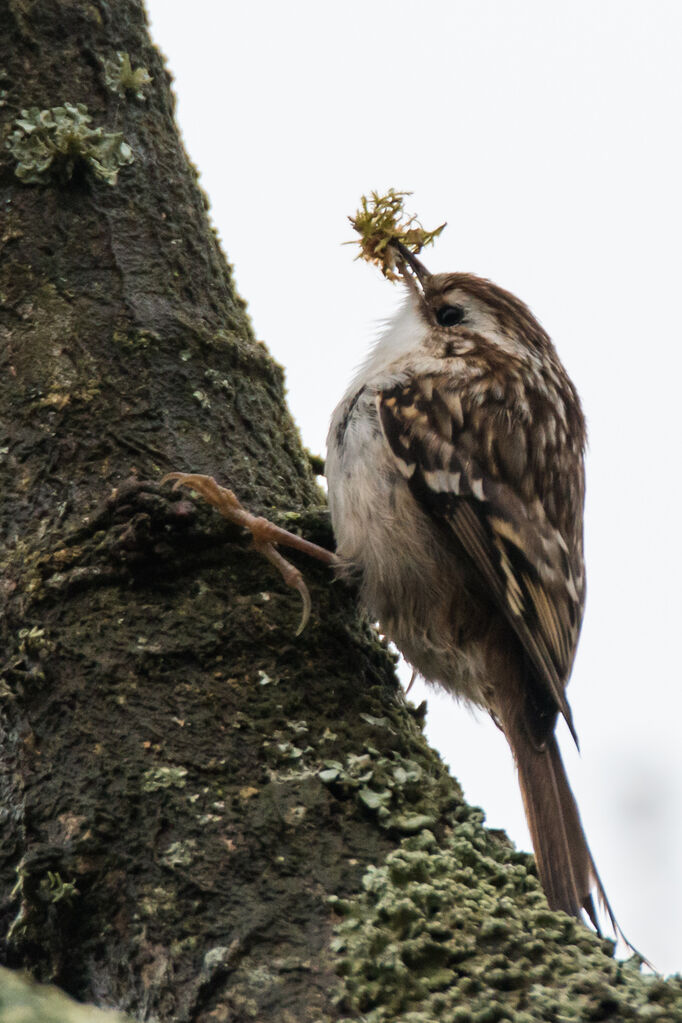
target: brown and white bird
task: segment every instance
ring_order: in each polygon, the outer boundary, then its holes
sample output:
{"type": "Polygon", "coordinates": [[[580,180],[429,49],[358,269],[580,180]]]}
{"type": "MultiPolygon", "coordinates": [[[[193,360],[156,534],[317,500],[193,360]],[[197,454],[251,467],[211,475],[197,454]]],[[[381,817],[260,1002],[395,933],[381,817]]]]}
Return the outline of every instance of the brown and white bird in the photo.
{"type": "Polygon", "coordinates": [[[328,438],[327,475],[330,507],[342,572],[357,579],[367,610],[423,679],[474,705],[487,709],[506,736],[515,759],[540,879],[551,907],[579,917],[583,909],[597,927],[592,894],[595,890],[618,934],[617,926],[587,843],[554,734],[559,713],[576,737],[565,689],[574,661],[584,609],[583,519],[585,423],[578,395],[546,333],[522,301],[488,281],[466,273],[429,274],[418,259],[399,247],[409,291],[405,305],[370,352],[333,415],[328,438]]]}
{"type": "Polygon", "coordinates": [[[546,333],[522,301],[488,281],[466,273],[432,275],[400,242],[393,242],[408,289],[408,300],[368,356],[332,416],[326,465],[330,509],[338,548],[335,555],[246,511],[232,492],[219,486],[212,477],[174,473],[167,478],[198,491],[227,517],[251,530],[256,546],[303,596],[302,631],[311,605],[303,577],[275,548],[291,546],[320,559],[358,582],[366,610],[425,680],[489,712],[506,736],[515,760],[540,878],[550,906],[580,918],[584,909],[599,932],[592,892],[596,892],[617,935],[621,935],[589,850],[554,734],[559,713],[577,740],[565,691],[575,656],[584,609],[583,519],[585,423],[578,395],[546,333]]]}

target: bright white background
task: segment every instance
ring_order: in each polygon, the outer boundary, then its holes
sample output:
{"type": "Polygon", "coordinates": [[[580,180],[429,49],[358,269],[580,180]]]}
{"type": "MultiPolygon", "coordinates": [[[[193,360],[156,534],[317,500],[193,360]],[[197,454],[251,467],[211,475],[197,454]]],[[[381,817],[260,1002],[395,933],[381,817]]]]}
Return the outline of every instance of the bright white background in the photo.
{"type": "MultiPolygon", "coordinates": [[[[290,407],[311,450],[323,454],[328,417],[383,319],[396,309],[401,293],[340,244],[352,234],[346,220],[364,191],[392,187],[414,190],[412,205],[428,228],[447,219],[449,228],[423,259],[432,271],[467,270],[486,276],[523,297],[551,334],[583,398],[590,429],[586,534],[589,596],[581,644],[569,693],[583,749],[578,758],[564,729],[559,735],[592,850],[619,921],[630,939],[664,972],[682,969],[682,740],[680,488],[681,207],[682,7],[678,0],[390,0],[346,0],[338,5],[302,0],[218,4],[213,0],[147,0],[154,38],[168,58],[178,98],[178,122],[212,204],[212,213],[258,333],[287,372],[290,407]]],[[[411,697],[429,700],[427,733],[493,827],[504,827],[519,846],[530,847],[513,768],[504,740],[490,721],[415,685],[411,697]]]]}

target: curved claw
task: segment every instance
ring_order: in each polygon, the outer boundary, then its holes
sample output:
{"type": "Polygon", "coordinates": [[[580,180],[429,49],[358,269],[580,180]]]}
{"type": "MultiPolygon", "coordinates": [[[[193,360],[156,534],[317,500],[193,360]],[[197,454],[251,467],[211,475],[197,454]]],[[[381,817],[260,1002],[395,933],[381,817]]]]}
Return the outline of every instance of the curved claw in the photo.
{"type": "Polygon", "coordinates": [[[299,592],[303,603],[301,620],[295,635],[300,636],[310,619],[312,605],[310,594],[300,571],[276,550],[274,544],[282,544],[306,553],[331,566],[336,565],[339,561],[333,553],[277,526],[262,517],[254,515],[246,510],[232,491],[219,485],[213,477],[200,474],[173,472],[163,477],[161,484],[173,481],[173,491],[184,485],[192,488],[227,519],[248,529],[252,533],[255,549],[264,555],[279,571],[286,584],[299,592]]]}
{"type": "Polygon", "coordinates": [[[310,617],[312,604],[308,589],[300,571],[286,559],[276,549],[272,543],[259,541],[254,538],[254,547],[261,553],[277,568],[286,584],[299,592],[303,605],[301,621],[294,635],[299,636],[303,631],[310,617]]]}
{"type": "Polygon", "coordinates": [[[305,582],[301,579],[299,584],[295,586],[301,596],[303,606],[302,611],[301,620],[295,634],[296,637],[300,636],[304,630],[309,620],[311,612],[312,604],[309,592],[305,582]]]}

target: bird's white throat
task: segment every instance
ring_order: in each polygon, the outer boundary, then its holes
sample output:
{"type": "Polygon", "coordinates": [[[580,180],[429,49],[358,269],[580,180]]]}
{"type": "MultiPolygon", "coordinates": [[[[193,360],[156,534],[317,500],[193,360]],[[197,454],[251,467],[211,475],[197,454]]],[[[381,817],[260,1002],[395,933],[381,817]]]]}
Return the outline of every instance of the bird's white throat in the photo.
{"type": "Polygon", "coordinates": [[[376,385],[381,386],[385,377],[387,385],[392,376],[391,370],[396,363],[418,350],[429,333],[429,327],[415,306],[412,296],[408,293],[407,297],[393,318],[389,320],[354,376],[347,393],[354,394],[364,384],[370,380],[376,385]]]}

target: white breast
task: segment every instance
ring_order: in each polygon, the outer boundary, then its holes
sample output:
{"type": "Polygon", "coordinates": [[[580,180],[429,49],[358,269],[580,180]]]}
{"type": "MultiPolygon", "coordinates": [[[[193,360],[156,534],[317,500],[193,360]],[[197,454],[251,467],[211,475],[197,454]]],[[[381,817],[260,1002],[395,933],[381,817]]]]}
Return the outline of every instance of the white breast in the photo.
{"type": "Polygon", "coordinates": [[[468,608],[467,599],[456,599],[464,586],[463,574],[446,539],[412,495],[383,436],[376,407],[376,393],[410,375],[415,348],[415,331],[428,331],[408,305],[380,339],[334,413],[329,430],[326,468],[329,502],[338,553],[347,566],[347,574],[359,577],[362,601],[383,631],[425,678],[480,703],[483,669],[476,649],[466,650],[453,647],[452,636],[459,624],[453,620],[453,607],[468,608]]]}

